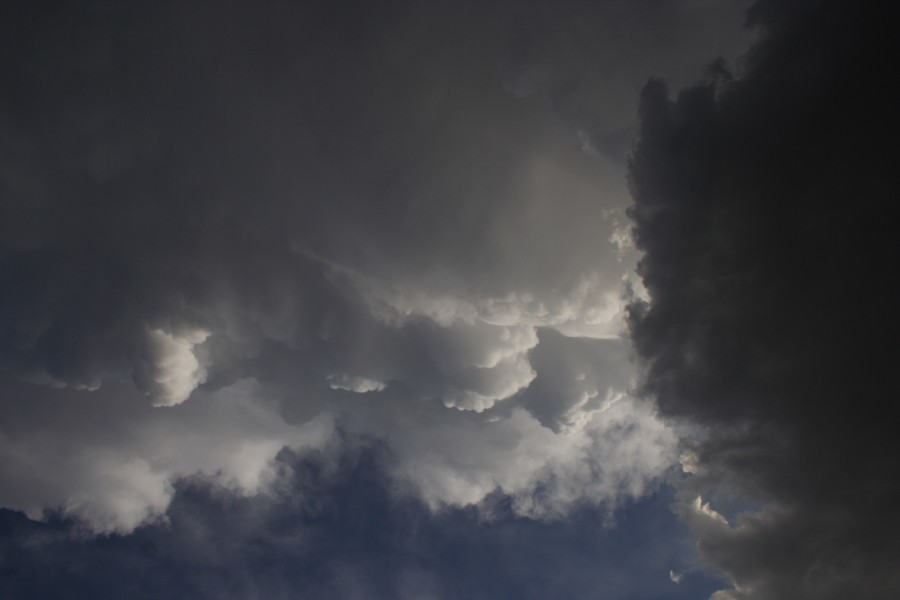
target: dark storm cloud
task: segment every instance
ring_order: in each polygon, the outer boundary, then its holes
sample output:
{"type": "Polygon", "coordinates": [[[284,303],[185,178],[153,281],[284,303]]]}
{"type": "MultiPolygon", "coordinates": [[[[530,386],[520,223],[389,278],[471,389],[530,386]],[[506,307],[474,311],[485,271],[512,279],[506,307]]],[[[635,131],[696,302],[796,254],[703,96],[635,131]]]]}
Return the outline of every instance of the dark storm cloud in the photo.
{"type": "Polygon", "coordinates": [[[747,38],[721,34],[739,29],[736,4],[616,2],[554,4],[427,2],[231,2],[154,3],[56,2],[4,3],[0,26],[0,348],[2,504],[39,517],[43,508],[60,508],[100,532],[127,531],[164,513],[178,479],[200,472],[234,492],[253,495],[271,483],[268,463],[282,446],[326,445],[338,418],[355,434],[387,440],[396,456],[392,474],[434,507],[476,504],[497,490],[522,514],[559,517],[581,502],[615,504],[646,492],[671,462],[672,434],[646,405],[627,396],[621,288],[632,261],[620,216],[627,201],[621,145],[634,121],[630,107],[645,76],[658,72],[683,81],[716,52],[734,53],[747,38]]]}
{"type": "Polygon", "coordinates": [[[719,66],[711,69],[709,79],[671,98],[661,81],[649,82],[642,94],[640,140],[631,162],[636,243],[646,253],[638,267],[651,301],[633,305],[631,323],[635,347],[645,363],[645,390],[657,397],[660,410],[694,428],[682,461],[690,475],[683,484],[685,495],[705,497],[683,508],[705,558],[726,572],[735,587],[716,598],[760,599],[891,598],[898,597],[900,462],[896,432],[898,390],[891,351],[900,330],[894,224],[887,214],[895,195],[894,155],[897,94],[884,85],[897,53],[892,6],[886,2],[859,3],[812,1],[798,3],[758,2],[749,13],[765,34],[734,78],[719,66]],[[729,506],[758,506],[726,521],[729,506]]]}
{"type": "Polygon", "coordinates": [[[53,516],[47,523],[35,523],[12,511],[0,510],[0,595],[9,600],[44,597],[63,598],[303,598],[432,600],[518,598],[676,599],[708,594],[716,583],[697,574],[674,586],[667,576],[668,569],[691,566],[685,529],[667,509],[673,495],[667,493],[641,502],[612,529],[601,512],[588,509],[574,511],[567,523],[551,525],[514,518],[497,498],[494,520],[486,520],[475,510],[454,510],[435,515],[417,500],[395,498],[381,464],[385,459],[385,448],[369,444],[345,450],[337,461],[323,455],[283,452],[277,461],[286,475],[276,492],[252,498],[235,497],[199,478],[181,481],[164,523],[142,527],[129,536],[84,537],[72,523],[53,516]]]}
{"type": "MultiPolygon", "coordinates": [[[[222,336],[223,326],[246,337],[295,342],[310,335],[302,326],[327,320],[316,309],[328,304],[315,272],[330,261],[396,286],[401,296],[413,290],[432,296],[470,290],[464,299],[530,294],[536,303],[563,302],[553,290],[574,287],[586,274],[620,272],[603,230],[602,210],[621,204],[623,196],[616,167],[581,155],[578,141],[561,134],[539,97],[517,102],[502,86],[504,73],[537,59],[548,73],[581,72],[594,55],[605,56],[606,67],[579,74],[579,83],[614,80],[629,105],[639,81],[649,72],[678,70],[660,59],[677,53],[631,53],[622,37],[578,35],[575,49],[565,46],[571,30],[590,23],[671,43],[660,31],[665,20],[691,11],[607,2],[590,9],[576,2],[551,18],[542,7],[461,8],[438,2],[424,7],[395,2],[328,7],[310,3],[267,2],[255,7],[230,2],[186,5],[29,4],[5,9],[2,122],[3,248],[0,265],[4,290],[0,355],[6,368],[37,380],[95,389],[106,375],[129,376],[158,404],[176,404],[207,376],[201,368],[175,361],[183,373],[160,372],[163,354],[188,354],[201,341],[231,356],[256,350],[232,347],[257,340],[222,336]],[[310,256],[327,262],[305,264],[310,256]]],[[[624,110],[606,101],[592,111],[618,122],[624,110]]],[[[561,78],[545,87],[551,96],[564,86],[561,78]]],[[[587,99],[580,87],[567,97],[587,99]]]]}
{"type": "Polygon", "coordinates": [[[459,22],[462,17],[482,16],[496,26],[496,14],[470,15],[437,4],[427,11],[396,3],[340,9],[277,3],[255,9],[233,2],[224,8],[196,5],[176,11],[169,5],[138,11],[115,7],[99,12],[76,4],[48,12],[26,7],[8,23],[4,107],[3,354],[5,367],[35,380],[95,389],[105,376],[134,374],[136,383],[160,405],[181,402],[206,375],[187,356],[199,342],[230,356],[252,354],[261,338],[295,345],[333,332],[309,330],[315,324],[366,325],[367,316],[325,315],[335,303],[324,275],[335,264],[396,289],[395,296],[422,289],[426,299],[471,287],[476,297],[531,291],[540,303],[563,277],[582,278],[588,256],[606,257],[606,270],[617,268],[602,236],[591,236],[583,224],[601,220],[594,169],[533,105],[512,100],[499,83],[504,39],[482,20],[459,22]],[[560,194],[572,204],[559,213],[560,226],[571,228],[570,244],[545,234],[540,212],[541,194],[560,194]],[[164,372],[168,355],[182,373],[164,372]]]}

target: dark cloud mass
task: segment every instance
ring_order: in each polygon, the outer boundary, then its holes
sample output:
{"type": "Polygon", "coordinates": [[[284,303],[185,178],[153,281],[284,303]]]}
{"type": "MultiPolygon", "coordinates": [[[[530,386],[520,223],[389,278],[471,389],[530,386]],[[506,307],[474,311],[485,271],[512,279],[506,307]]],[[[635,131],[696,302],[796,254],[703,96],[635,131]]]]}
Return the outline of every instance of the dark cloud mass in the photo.
{"type": "Polygon", "coordinates": [[[620,598],[701,597],[722,586],[699,568],[669,505],[676,503],[699,539],[699,554],[737,586],[734,598],[889,597],[898,582],[889,565],[897,554],[890,365],[881,347],[896,336],[888,187],[893,95],[886,89],[892,45],[887,8],[822,2],[758,2],[751,7],[740,1],[688,0],[341,2],[287,0],[159,1],[0,2],[0,597],[620,598]],[[681,436],[688,476],[675,494],[665,482],[677,463],[681,436]],[[635,230],[629,230],[628,155],[637,138],[631,161],[635,230]],[[679,89],[707,75],[672,101],[659,79],[679,89]],[[760,44],[729,70],[760,32],[760,44]]]}
{"type": "Polygon", "coordinates": [[[812,1],[791,3],[759,2],[748,13],[764,34],[735,75],[713,68],[707,80],[671,97],[663,82],[649,82],[642,92],[640,140],[631,161],[636,244],[645,254],[638,268],[651,300],[631,306],[632,341],[645,364],[645,390],[656,397],[661,411],[693,428],[681,459],[689,476],[681,485],[688,502],[682,510],[698,538],[701,554],[728,574],[735,589],[718,593],[715,598],[758,599],[895,598],[900,596],[900,517],[900,453],[896,433],[898,388],[891,349],[898,333],[895,220],[888,216],[895,195],[896,93],[887,85],[897,51],[892,4],[812,1]]]}

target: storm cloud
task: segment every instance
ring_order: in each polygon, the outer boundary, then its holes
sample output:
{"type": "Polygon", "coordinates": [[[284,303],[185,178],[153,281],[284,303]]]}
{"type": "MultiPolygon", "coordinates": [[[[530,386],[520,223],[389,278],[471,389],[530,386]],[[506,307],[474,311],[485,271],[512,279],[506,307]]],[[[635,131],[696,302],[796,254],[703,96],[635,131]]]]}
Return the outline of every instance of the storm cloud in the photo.
{"type": "Polygon", "coordinates": [[[897,504],[900,497],[893,348],[898,331],[895,233],[888,211],[893,202],[896,93],[882,86],[897,50],[888,3],[806,2],[757,2],[748,14],[764,34],[736,70],[717,63],[704,81],[673,95],[660,80],[649,82],[642,92],[639,142],[631,161],[636,245],[645,253],[638,268],[650,300],[630,306],[632,340],[644,364],[643,390],[656,398],[661,412],[690,432],[683,441],[683,514],[695,532],[702,555],[729,575],[733,588],[716,593],[715,599],[895,598],[900,592],[897,504]]]}
{"type": "Polygon", "coordinates": [[[433,507],[475,505],[499,489],[522,515],[557,518],[581,502],[614,506],[646,492],[674,460],[674,434],[656,418],[652,405],[629,395],[633,374],[621,336],[625,330],[623,289],[632,261],[625,228],[624,144],[601,144],[634,128],[633,103],[642,80],[659,70],[680,81],[696,73],[710,52],[735,51],[747,36],[725,45],[690,18],[701,13],[741,31],[734,10],[706,6],[572,2],[559,11],[538,5],[430,3],[159,3],[152,6],[95,2],[66,4],[25,3],[4,8],[0,132],[0,288],[0,367],[3,371],[2,504],[34,516],[60,508],[100,532],[125,531],[164,515],[179,478],[204,473],[232,491],[251,494],[265,488],[267,466],[283,446],[325,448],[335,427],[389,443],[395,481],[433,507]],[[583,111],[605,77],[618,92],[583,111]],[[661,46],[628,50],[628,30],[661,46]],[[591,21],[609,34],[597,37],[583,27],[591,21]]]}
{"type": "Polygon", "coordinates": [[[738,1],[386,2],[101,2],[6,2],[0,10],[0,587],[3,597],[159,597],[497,598],[502,597],[784,599],[898,596],[898,468],[891,347],[899,330],[891,218],[895,93],[887,89],[896,50],[888,3],[738,1]],[[682,546],[686,534],[669,505],[693,533],[697,555],[682,546]]]}

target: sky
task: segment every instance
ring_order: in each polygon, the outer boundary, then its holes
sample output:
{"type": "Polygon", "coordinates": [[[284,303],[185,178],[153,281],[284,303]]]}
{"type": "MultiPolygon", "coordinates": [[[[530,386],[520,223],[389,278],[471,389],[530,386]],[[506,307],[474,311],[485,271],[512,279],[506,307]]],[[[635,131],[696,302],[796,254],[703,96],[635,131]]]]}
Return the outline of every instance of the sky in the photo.
{"type": "Polygon", "coordinates": [[[900,332],[891,197],[897,97],[889,85],[897,45],[888,1],[650,0],[300,2],[295,0],[162,1],[3,2],[0,21],[0,598],[422,599],[792,600],[900,597],[900,455],[892,348],[900,332]]]}

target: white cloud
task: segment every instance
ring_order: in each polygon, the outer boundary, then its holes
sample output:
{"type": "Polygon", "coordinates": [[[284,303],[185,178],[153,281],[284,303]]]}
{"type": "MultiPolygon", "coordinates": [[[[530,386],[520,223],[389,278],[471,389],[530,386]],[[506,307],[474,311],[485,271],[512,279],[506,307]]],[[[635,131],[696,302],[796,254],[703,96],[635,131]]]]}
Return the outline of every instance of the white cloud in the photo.
{"type": "Polygon", "coordinates": [[[328,377],[329,385],[331,389],[349,391],[357,393],[363,393],[383,391],[387,385],[383,382],[368,378],[351,376],[346,374],[334,375],[328,377]]]}
{"type": "Polygon", "coordinates": [[[135,361],[134,379],[139,388],[150,398],[154,406],[172,406],[185,402],[197,386],[206,381],[207,371],[199,362],[193,351],[195,347],[207,339],[209,332],[199,329],[191,329],[176,333],[171,333],[158,329],[148,328],[144,334],[138,360],[135,361]]]}
{"type": "Polygon", "coordinates": [[[543,426],[524,409],[513,409],[506,418],[486,419],[470,413],[458,413],[447,418],[420,414],[417,422],[394,418],[391,422],[366,420],[356,425],[365,431],[376,431],[389,438],[395,453],[394,475],[436,510],[445,505],[460,506],[477,504],[496,491],[512,498],[514,510],[522,516],[542,519],[562,517],[573,506],[582,502],[614,506],[624,499],[641,496],[674,461],[675,438],[671,430],[656,418],[651,408],[632,398],[626,397],[602,412],[594,413],[579,431],[556,433],[543,426]]]}
{"type": "MultiPolygon", "coordinates": [[[[299,426],[286,423],[271,405],[258,397],[257,385],[246,379],[215,393],[199,394],[191,402],[162,411],[145,406],[124,386],[111,384],[96,392],[73,398],[68,390],[52,390],[34,399],[27,413],[18,413],[19,423],[6,422],[0,433],[0,478],[5,483],[0,492],[0,505],[23,511],[33,518],[40,518],[45,509],[62,509],[65,514],[81,519],[95,532],[128,532],[143,523],[163,515],[174,493],[173,485],[178,478],[200,475],[235,493],[250,495],[266,491],[276,476],[272,461],[285,445],[299,449],[326,446],[333,436],[333,424],[327,413],[299,426]]],[[[22,387],[5,393],[22,392],[22,387]]]]}
{"type": "Polygon", "coordinates": [[[722,515],[713,509],[708,502],[704,503],[701,497],[698,495],[691,506],[693,512],[700,518],[720,526],[729,527],[727,519],[722,515]]]}

